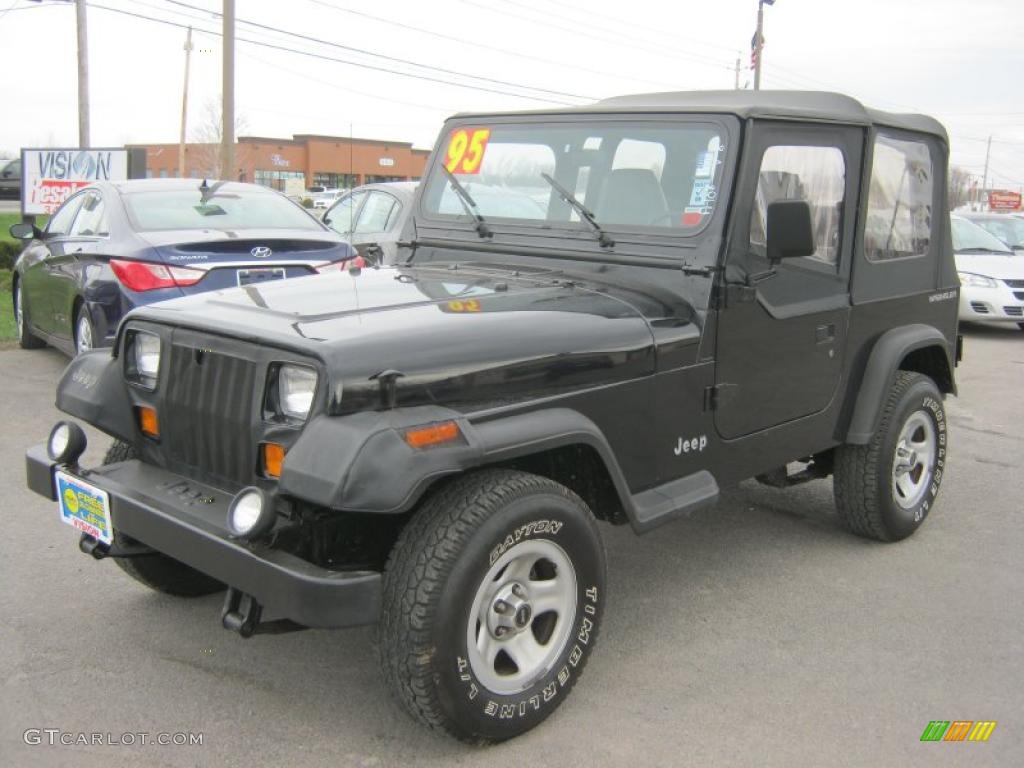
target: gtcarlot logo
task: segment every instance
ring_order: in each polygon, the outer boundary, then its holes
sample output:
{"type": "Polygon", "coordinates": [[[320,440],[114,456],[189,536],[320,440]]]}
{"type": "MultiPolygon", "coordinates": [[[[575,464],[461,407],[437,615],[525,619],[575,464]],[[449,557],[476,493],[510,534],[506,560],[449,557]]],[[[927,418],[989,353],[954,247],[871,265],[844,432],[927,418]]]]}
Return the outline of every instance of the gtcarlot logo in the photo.
{"type": "Polygon", "coordinates": [[[919,741],[924,742],[935,742],[939,741],[954,742],[968,741],[977,742],[987,742],[997,723],[996,721],[930,721],[919,741]]]}
{"type": "Polygon", "coordinates": [[[203,733],[185,733],[181,732],[171,733],[128,732],[117,734],[109,732],[68,732],[53,728],[31,728],[24,731],[23,738],[26,745],[73,746],[131,746],[144,745],[175,746],[203,746],[203,733]]]}

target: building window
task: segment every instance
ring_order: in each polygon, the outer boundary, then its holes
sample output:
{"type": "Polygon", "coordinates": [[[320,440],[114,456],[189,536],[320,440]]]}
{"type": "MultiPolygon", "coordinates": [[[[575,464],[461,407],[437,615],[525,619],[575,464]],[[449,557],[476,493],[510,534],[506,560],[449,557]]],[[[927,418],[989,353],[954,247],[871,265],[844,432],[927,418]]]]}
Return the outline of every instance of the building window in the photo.
{"type": "Polygon", "coordinates": [[[404,181],[406,177],[395,175],[366,175],[366,184],[374,183],[382,183],[400,181],[404,181]]]}
{"type": "Polygon", "coordinates": [[[322,186],[328,188],[351,189],[358,185],[358,175],[328,172],[315,172],[314,177],[313,186],[322,186]]]}
{"type": "Polygon", "coordinates": [[[159,177],[162,178],[166,178],[168,177],[168,173],[167,169],[160,169],[159,173],[159,177]]]}
{"type": "Polygon", "coordinates": [[[254,173],[254,179],[255,183],[263,186],[269,187],[278,191],[285,191],[287,179],[301,179],[304,186],[305,182],[305,177],[304,173],[297,171],[268,170],[256,169],[254,173]]]}

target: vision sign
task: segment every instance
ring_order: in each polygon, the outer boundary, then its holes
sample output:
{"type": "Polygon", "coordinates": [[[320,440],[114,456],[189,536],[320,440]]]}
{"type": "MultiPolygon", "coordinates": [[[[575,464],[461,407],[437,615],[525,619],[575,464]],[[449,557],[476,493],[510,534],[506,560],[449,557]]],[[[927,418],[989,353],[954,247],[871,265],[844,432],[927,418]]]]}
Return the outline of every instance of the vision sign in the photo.
{"type": "Polygon", "coordinates": [[[119,181],[128,179],[128,152],[122,149],[101,149],[56,148],[52,149],[22,149],[22,213],[28,215],[51,214],[75,191],[96,181],[119,181]]]}

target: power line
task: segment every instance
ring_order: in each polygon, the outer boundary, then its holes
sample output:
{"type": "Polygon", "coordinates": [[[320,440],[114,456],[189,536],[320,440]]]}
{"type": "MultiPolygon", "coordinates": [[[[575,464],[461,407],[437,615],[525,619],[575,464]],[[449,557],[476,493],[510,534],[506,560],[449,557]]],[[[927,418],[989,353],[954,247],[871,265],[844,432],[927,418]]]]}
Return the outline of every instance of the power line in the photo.
{"type": "MultiPolygon", "coordinates": [[[[568,97],[592,102],[595,97],[532,86],[457,71],[378,53],[356,47],[317,38],[304,34],[281,29],[244,19],[238,18],[238,22],[255,28],[283,34],[306,41],[392,62],[449,75],[478,80],[484,82],[559,96],[568,97]]],[[[170,4],[200,11],[207,10],[176,0],[164,0],[170,4]]],[[[219,17],[219,13],[209,11],[219,17]]]]}
{"type": "Polygon", "coordinates": [[[457,0],[462,4],[484,10],[491,13],[524,20],[534,24],[541,24],[570,33],[575,36],[593,39],[603,43],[611,43],[671,59],[696,61],[704,65],[727,70],[731,73],[734,67],[703,56],[675,51],[656,50],[649,41],[641,41],[632,43],[619,32],[607,29],[600,37],[580,29],[575,25],[571,27],[553,23],[547,13],[521,7],[517,9],[519,13],[501,8],[495,8],[466,0],[457,0]],[[524,16],[521,11],[534,12],[534,17],[524,16]],[[538,14],[543,18],[535,18],[538,14]]]}
{"type": "Polygon", "coordinates": [[[671,37],[673,42],[683,41],[711,48],[727,51],[732,55],[738,51],[736,47],[712,42],[679,36],[674,33],[668,33],[633,22],[596,11],[591,8],[586,8],[560,0],[560,4],[567,8],[576,10],[580,13],[588,16],[596,16],[610,21],[616,25],[628,26],[645,32],[649,34],[655,34],[666,37],[671,37]]]}
{"type": "MultiPolygon", "coordinates": [[[[377,71],[409,78],[477,91],[493,93],[508,97],[542,102],[564,106],[574,106],[569,103],[527,94],[514,93],[469,83],[461,83],[420,74],[405,72],[362,62],[356,62],[310,51],[305,51],[250,38],[236,37],[237,41],[320,60],[329,61],[368,70],[377,71]]],[[[105,6],[89,2],[90,7],[182,29],[187,29],[186,24],[136,13],[122,9],[105,6]]],[[[196,30],[220,38],[222,33],[205,29],[196,30]]]]}
{"type": "Polygon", "coordinates": [[[437,38],[493,52],[501,53],[520,59],[527,59],[555,66],[568,68],[589,73],[667,87],[674,87],[674,84],[647,79],[636,78],[625,74],[599,70],[536,56],[524,52],[497,47],[488,43],[480,43],[393,20],[352,9],[337,6],[323,0],[307,0],[307,2],[347,14],[363,18],[437,38]]]}

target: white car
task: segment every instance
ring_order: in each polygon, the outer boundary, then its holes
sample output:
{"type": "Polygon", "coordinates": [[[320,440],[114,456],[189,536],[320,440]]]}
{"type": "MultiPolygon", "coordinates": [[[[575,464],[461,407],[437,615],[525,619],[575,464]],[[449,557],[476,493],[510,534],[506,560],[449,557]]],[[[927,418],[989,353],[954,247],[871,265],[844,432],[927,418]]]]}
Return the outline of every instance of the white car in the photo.
{"type": "Polygon", "coordinates": [[[961,284],[959,314],[961,321],[1015,322],[1024,331],[1024,254],[1016,253],[984,229],[961,217],[953,215],[951,221],[955,260],[961,284]]]}
{"type": "Polygon", "coordinates": [[[336,189],[328,189],[313,195],[313,209],[326,209],[331,207],[344,190],[336,189]]]}

